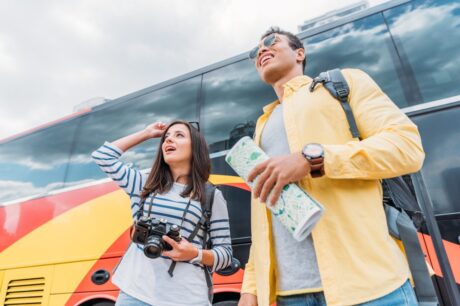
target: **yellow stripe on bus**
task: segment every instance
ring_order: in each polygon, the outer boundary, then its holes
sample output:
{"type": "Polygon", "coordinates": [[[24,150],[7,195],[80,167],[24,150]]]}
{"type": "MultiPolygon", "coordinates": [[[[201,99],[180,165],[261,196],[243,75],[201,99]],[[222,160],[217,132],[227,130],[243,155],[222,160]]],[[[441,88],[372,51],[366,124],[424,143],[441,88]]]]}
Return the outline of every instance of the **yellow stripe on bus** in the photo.
{"type": "Polygon", "coordinates": [[[237,176],[219,175],[210,175],[209,181],[214,184],[218,185],[223,184],[227,184],[244,183],[243,179],[237,176]]]}

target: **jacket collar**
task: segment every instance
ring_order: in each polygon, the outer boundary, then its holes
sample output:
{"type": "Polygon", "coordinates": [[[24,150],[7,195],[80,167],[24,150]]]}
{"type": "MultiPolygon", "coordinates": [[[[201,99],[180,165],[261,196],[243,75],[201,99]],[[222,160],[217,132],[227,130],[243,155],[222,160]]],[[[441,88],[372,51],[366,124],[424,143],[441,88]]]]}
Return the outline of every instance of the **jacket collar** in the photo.
{"type": "MultiPolygon", "coordinates": [[[[305,75],[301,75],[295,77],[283,85],[284,89],[284,95],[283,100],[287,99],[288,98],[300,88],[310,83],[312,80],[311,78],[305,75]]],[[[271,113],[273,110],[280,102],[279,100],[275,100],[275,101],[267,105],[263,108],[264,114],[271,113]]]]}

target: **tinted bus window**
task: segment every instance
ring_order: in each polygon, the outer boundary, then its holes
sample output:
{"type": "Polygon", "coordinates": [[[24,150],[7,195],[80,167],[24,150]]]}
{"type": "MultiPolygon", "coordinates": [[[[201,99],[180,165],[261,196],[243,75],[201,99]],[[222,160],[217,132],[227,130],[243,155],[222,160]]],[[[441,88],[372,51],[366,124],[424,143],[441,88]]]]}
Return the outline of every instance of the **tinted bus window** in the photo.
{"type": "MultiPolygon", "coordinates": [[[[261,81],[251,60],[244,60],[234,64],[212,71],[203,76],[203,106],[201,112],[203,130],[211,150],[213,174],[225,175],[238,178],[236,174],[227,164],[224,159],[225,153],[239,138],[247,135],[252,136],[255,128],[255,122],[262,113],[263,106],[276,100],[276,96],[272,88],[261,81]]],[[[240,188],[225,186],[220,186],[227,201],[230,218],[231,234],[234,241],[246,241],[239,238],[250,238],[250,193],[240,188]]],[[[234,252],[244,264],[247,259],[248,246],[238,245],[234,247],[234,252]]]]}
{"type": "Polygon", "coordinates": [[[460,131],[458,122],[460,117],[460,107],[456,107],[434,112],[425,113],[421,115],[411,116],[411,118],[418,126],[422,137],[423,145],[426,155],[423,168],[423,172],[429,192],[432,198],[435,214],[455,213],[460,211],[460,131]]]}
{"type": "Polygon", "coordinates": [[[408,65],[418,83],[424,103],[460,94],[460,86],[458,86],[458,76],[460,72],[460,3],[456,0],[443,1],[412,1],[408,4],[397,7],[384,12],[391,33],[394,38],[399,54],[408,65]]]}
{"type": "Polygon", "coordinates": [[[47,128],[5,143],[0,143],[0,202],[4,202],[24,197],[39,195],[62,187],[76,127],[79,118],[47,128]]]}
{"type": "Polygon", "coordinates": [[[320,72],[336,68],[357,68],[361,69],[370,75],[379,85],[386,94],[400,107],[404,107],[410,104],[411,98],[411,94],[403,91],[402,83],[405,83],[397,56],[385,23],[381,14],[376,14],[315,35],[307,38],[303,41],[306,49],[307,59],[306,74],[312,77],[317,76],[320,72]]]}
{"type": "Polygon", "coordinates": [[[230,146],[224,142],[231,140],[232,143],[242,136],[253,132],[256,120],[262,113],[263,106],[277,99],[273,89],[260,80],[253,62],[249,60],[244,60],[205,74],[203,81],[203,87],[204,103],[201,112],[202,123],[204,132],[212,152],[222,150],[230,146]]]}
{"type": "MultiPolygon", "coordinates": [[[[201,76],[199,76],[131,99],[125,102],[90,113],[85,119],[78,133],[75,148],[71,158],[68,175],[66,181],[70,184],[79,184],[106,177],[104,173],[91,161],[90,154],[106,141],[112,141],[143,129],[148,125],[157,121],[170,122],[176,119],[191,121],[196,121],[197,106],[196,102],[201,82],[201,76]]],[[[125,162],[131,163],[138,169],[151,168],[159,143],[159,139],[151,139],[127,151],[122,158],[125,162]]]]}

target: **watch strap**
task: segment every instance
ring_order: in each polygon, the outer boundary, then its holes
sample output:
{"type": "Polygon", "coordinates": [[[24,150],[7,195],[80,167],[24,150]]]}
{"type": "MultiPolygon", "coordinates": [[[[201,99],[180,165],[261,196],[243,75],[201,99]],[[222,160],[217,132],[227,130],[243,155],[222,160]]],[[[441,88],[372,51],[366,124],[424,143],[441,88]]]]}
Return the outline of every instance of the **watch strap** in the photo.
{"type": "Polygon", "coordinates": [[[310,164],[311,169],[310,174],[313,178],[315,178],[323,176],[325,174],[324,169],[324,158],[322,157],[317,157],[319,158],[312,159],[308,159],[308,161],[310,164]]]}
{"type": "Polygon", "coordinates": [[[196,249],[198,249],[198,253],[196,257],[190,260],[191,263],[196,264],[201,264],[202,258],[202,251],[203,253],[202,249],[198,248],[196,249]]]}

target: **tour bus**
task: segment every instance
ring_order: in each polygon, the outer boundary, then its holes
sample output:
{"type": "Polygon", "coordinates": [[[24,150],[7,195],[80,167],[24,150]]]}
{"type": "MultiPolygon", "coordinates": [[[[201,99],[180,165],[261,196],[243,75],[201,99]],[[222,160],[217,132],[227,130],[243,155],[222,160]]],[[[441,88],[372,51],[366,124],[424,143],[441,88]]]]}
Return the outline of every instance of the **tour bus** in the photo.
{"type": "MultiPolygon", "coordinates": [[[[198,122],[209,144],[212,161],[211,183],[218,184],[228,202],[234,256],[242,263],[238,271],[224,271],[214,274],[214,303],[218,305],[236,305],[251,242],[250,223],[250,190],[224,161],[225,154],[240,137],[253,134],[256,120],[262,111],[262,107],[276,99],[273,89],[260,80],[252,62],[246,53],[234,57],[76,113],[70,116],[0,141],[0,305],[113,305],[119,291],[111,282],[112,271],[128,245],[131,220],[128,196],[91,161],[91,153],[107,140],[111,141],[139,130],[155,121],[167,122],[178,118],[198,122]]],[[[460,282],[460,90],[458,79],[460,72],[460,3],[455,0],[397,0],[381,4],[298,34],[306,47],[307,63],[305,74],[313,77],[326,70],[336,68],[359,68],[370,74],[387,94],[419,127],[426,155],[422,172],[433,203],[433,208],[458,286],[460,282]]],[[[150,140],[124,153],[122,159],[134,167],[148,171],[156,153],[158,140],[150,140]]],[[[425,253],[435,272],[434,281],[442,303],[446,303],[442,274],[428,233],[422,228],[419,236],[425,253]]],[[[255,45],[260,37],[254,37],[255,45]]]]}

